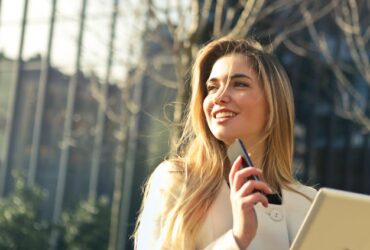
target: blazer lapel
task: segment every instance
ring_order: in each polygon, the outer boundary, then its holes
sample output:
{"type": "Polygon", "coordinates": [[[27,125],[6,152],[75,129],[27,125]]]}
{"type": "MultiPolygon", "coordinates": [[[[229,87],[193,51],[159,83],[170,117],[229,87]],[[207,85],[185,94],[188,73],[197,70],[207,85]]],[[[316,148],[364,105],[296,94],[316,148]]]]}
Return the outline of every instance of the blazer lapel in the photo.
{"type": "Polygon", "coordinates": [[[263,207],[259,202],[255,207],[258,223],[257,233],[248,250],[274,249],[275,250],[285,250],[289,249],[289,244],[288,231],[287,227],[285,210],[282,205],[269,204],[268,208],[263,207]]]}

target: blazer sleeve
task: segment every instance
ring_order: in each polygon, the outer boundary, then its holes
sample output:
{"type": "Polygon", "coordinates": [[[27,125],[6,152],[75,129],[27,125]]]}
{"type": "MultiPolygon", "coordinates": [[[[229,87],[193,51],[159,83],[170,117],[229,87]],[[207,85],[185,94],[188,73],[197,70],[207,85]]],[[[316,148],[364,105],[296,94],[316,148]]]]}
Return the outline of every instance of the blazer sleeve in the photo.
{"type": "Polygon", "coordinates": [[[240,249],[233,235],[232,230],[230,230],[218,238],[210,244],[205,248],[202,250],[240,250],[240,249]]]}
{"type": "Polygon", "coordinates": [[[171,170],[171,164],[164,162],[157,167],[151,175],[149,179],[145,198],[143,202],[142,211],[140,217],[140,222],[137,231],[137,236],[135,242],[135,249],[140,250],[144,250],[153,249],[158,250],[171,249],[170,246],[166,246],[164,240],[162,240],[162,229],[165,225],[165,219],[163,215],[168,213],[175,203],[176,199],[179,195],[180,189],[176,187],[175,177],[180,174],[174,174],[171,170]]]}
{"type": "MultiPolygon", "coordinates": [[[[176,178],[181,178],[182,175],[175,171],[171,164],[166,162],[159,165],[154,171],[150,177],[147,188],[147,192],[140,217],[140,222],[137,231],[137,236],[135,242],[135,250],[146,250],[150,249],[159,250],[167,250],[171,249],[171,246],[167,245],[163,237],[163,229],[166,225],[166,218],[162,215],[168,214],[175,204],[177,198],[181,192],[181,180],[176,178]]],[[[231,229],[205,247],[204,250],[239,250],[239,248],[232,233],[231,229]]]]}

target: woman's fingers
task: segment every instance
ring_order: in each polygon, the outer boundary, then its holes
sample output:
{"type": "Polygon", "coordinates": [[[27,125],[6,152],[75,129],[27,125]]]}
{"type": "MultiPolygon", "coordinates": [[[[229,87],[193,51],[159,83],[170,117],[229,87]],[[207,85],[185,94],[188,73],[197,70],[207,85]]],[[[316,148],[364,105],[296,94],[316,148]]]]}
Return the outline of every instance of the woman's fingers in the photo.
{"type": "Polygon", "coordinates": [[[259,192],[257,192],[250,195],[244,197],[240,199],[241,205],[243,209],[245,209],[248,207],[254,208],[252,207],[259,202],[261,202],[261,203],[264,207],[268,207],[268,200],[266,196],[259,192]]]}
{"type": "Polygon", "coordinates": [[[233,182],[235,175],[241,167],[242,165],[242,161],[243,161],[241,156],[238,156],[238,157],[234,162],[231,168],[229,175],[229,179],[230,187],[232,187],[233,183],[233,182]]]}
{"type": "Polygon", "coordinates": [[[249,167],[245,168],[238,170],[230,176],[230,185],[235,191],[239,190],[244,183],[250,178],[253,176],[259,176],[261,179],[262,173],[263,172],[259,169],[254,167],[249,167]]]}
{"type": "Polygon", "coordinates": [[[249,180],[243,184],[241,188],[237,191],[237,194],[241,197],[243,197],[255,191],[256,190],[266,194],[271,194],[272,192],[272,191],[268,186],[267,184],[261,181],[249,180]]]}
{"type": "Polygon", "coordinates": [[[268,206],[268,201],[266,197],[263,193],[268,194],[272,192],[268,185],[262,181],[257,181],[250,178],[253,176],[257,176],[262,177],[262,172],[259,168],[251,167],[242,168],[243,160],[240,155],[233,164],[229,176],[230,188],[232,189],[234,198],[238,200],[237,203],[242,203],[242,206],[252,206],[260,201],[264,206],[268,206]],[[256,190],[261,192],[255,192],[256,190]]]}
{"type": "Polygon", "coordinates": [[[237,179],[241,179],[238,182],[239,185],[244,182],[245,182],[245,179],[252,175],[256,175],[260,176],[262,175],[262,171],[261,170],[257,168],[251,167],[242,168],[243,163],[243,159],[242,156],[238,156],[238,157],[233,164],[230,171],[229,178],[229,183],[231,184],[235,182],[234,180],[236,177],[237,175],[237,179]],[[257,171],[258,172],[253,172],[253,171],[257,171]],[[245,178],[244,180],[242,179],[245,178]]]}
{"type": "Polygon", "coordinates": [[[232,166],[229,175],[230,191],[230,196],[233,213],[233,233],[236,240],[243,246],[247,246],[256,233],[257,223],[256,215],[254,209],[254,205],[260,202],[263,206],[268,207],[268,198],[262,193],[271,193],[271,190],[265,182],[261,181],[257,181],[250,177],[255,176],[262,177],[262,172],[260,169],[253,167],[242,168],[243,160],[241,156],[239,156],[232,166]]]}
{"type": "Polygon", "coordinates": [[[263,206],[267,207],[268,205],[268,200],[264,193],[268,193],[268,194],[272,193],[271,189],[268,187],[266,183],[260,181],[248,180],[241,188],[232,195],[233,199],[235,199],[235,202],[240,203],[241,208],[245,208],[245,206],[252,206],[258,202],[261,202],[263,206]],[[257,190],[257,192],[254,191],[257,190]]]}

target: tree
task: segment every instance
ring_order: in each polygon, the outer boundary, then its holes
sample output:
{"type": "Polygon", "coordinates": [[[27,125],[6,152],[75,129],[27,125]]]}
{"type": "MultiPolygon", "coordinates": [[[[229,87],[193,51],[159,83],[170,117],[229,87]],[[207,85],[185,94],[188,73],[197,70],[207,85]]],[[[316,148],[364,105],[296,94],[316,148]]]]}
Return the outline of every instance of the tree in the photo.
{"type": "MultiPolygon", "coordinates": [[[[145,0],[150,9],[151,29],[162,29],[164,25],[169,31],[170,37],[160,36],[162,47],[171,50],[172,60],[176,69],[176,79],[166,79],[153,72],[149,72],[153,79],[157,80],[159,84],[163,84],[177,90],[173,119],[174,124],[178,125],[174,131],[172,140],[176,142],[179,137],[185,108],[189,98],[189,71],[194,58],[198,51],[200,45],[209,40],[224,36],[232,38],[242,38],[250,35],[259,38],[267,48],[274,50],[283,44],[294,53],[303,54],[302,49],[295,45],[296,34],[303,31],[329,15],[335,10],[337,1],[320,1],[314,0],[296,1],[282,0],[268,1],[262,0],[218,1],[206,0],[202,1],[196,0],[185,3],[179,0],[168,2],[164,4],[157,1],[145,0]],[[302,14],[302,9],[310,13],[310,23],[302,14]]],[[[155,68],[160,68],[161,64],[157,64],[155,68]]],[[[166,60],[155,60],[158,62],[166,60]]]]}
{"type": "MultiPolygon", "coordinates": [[[[208,41],[219,37],[242,38],[248,36],[257,37],[269,50],[275,50],[281,46],[285,46],[294,53],[303,57],[308,56],[307,50],[298,45],[302,39],[302,35],[309,29],[310,25],[317,23],[331,15],[335,11],[338,0],[327,1],[309,0],[298,1],[282,0],[234,0],[230,1],[220,0],[195,0],[184,2],[179,0],[163,2],[152,0],[144,0],[145,8],[149,8],[148,14],[148,29],[156,33],[157,37],[150,36],[146,38],[158,43],[164,50],[170,51],[170,57],[167,53],[150,58],[150,64],[145,73],[159,84],[176,90],[177,94],[174,103],[174,110],[172,120],[175,126],[173,133],[173,142],[177,141],[181,131],[185,108],[190,95],[189,82],[189,72],[194,59],[201,45],[208,41]],[[168,67],[169,62],[174,65],[176,74],[174,78],[161,75],[162,68],[168,67]],[[310,22],[302,14],[302,9],[310,13],[310,22]],[[164,36],[163,28],[169,31],[164,36]]],[[[305,44],[309,49],[314,43],[305,44]]]]}
{"type": "Polygon", "coordinates": [[[369,102],[365,99],[369,96],[369,91],[362,91],[370,88],[370,77],[369,46],[370,30],[369,26],[370,20],[368,13],[370,9],[370,4],[368,1],[354,0],[336,1],[332,0],[330,5],[335,6],[330,17],[334,23],[335,35],[337,39],[336,42],[346,53],[339,54],[332,50],[329,45],[330,40],[333,39],[333,34],[325,32],[315,25],[313,21],[313,13],[303,6],[300,10],[317,53],[323,55],[325,61],[337,80],[337,86],[339,94],[335,101],[336,101],[337,114],[349,120],[356,121],[365,131],[370,132],[369,102]],[[350,79],[352,75],[357,75],[357,79],[350,79]],[[354,81],[360,84],[355,85],[354,81]]]}

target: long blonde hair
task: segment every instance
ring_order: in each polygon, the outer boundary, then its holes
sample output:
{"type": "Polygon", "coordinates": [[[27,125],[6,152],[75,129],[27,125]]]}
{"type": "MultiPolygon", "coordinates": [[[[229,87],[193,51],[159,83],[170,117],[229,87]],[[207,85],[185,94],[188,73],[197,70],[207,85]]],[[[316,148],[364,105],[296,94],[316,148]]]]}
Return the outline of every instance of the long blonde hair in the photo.
{"type": "MultiPolygon", "coordinates": [[[[191,83],[192,93],[183,133],[179,142],[177,156],[168,162],[178,170],[182,178],[174,178],[173,185],[181,188],[169,211],[162,215],[165,221],[162,233],[163,248],[178,249],[195,249],[196,238],[206,214],[216,197],[223,181],[228,174],[230,162],[226,155],[226,145],[214,137],[208,127],[202,107],[203,101],[206,95],[206,83],[214,63],[220,58],[226,55],[235,53],[245,55],[258,76],[266,97],[269,109],[269,117],[265,129],[265,154],[261,166],[264,179],[273,189],[278,190],[282,188],[290,189],[289,184],[295,182],[292,173],[294,114],[294,106],[292,92],[286,72],[274,56],[264,50],[260,44],[252,39],[235,40],[231,39],[219,39],[209,43],[200,50],[193,66],[191,83]]],[[[152,180],[150,178],[146,186],[143,205],[145,207],[145,198],[150,188],[152,180]]],[[[140,225],[140,216],[136,227],[140,225]]]]}

